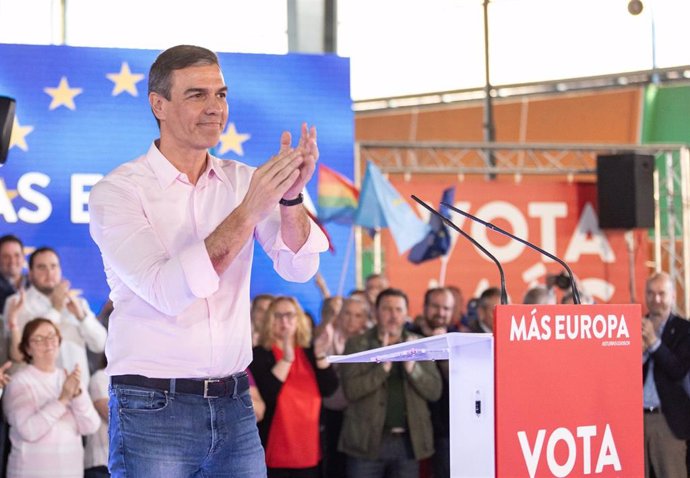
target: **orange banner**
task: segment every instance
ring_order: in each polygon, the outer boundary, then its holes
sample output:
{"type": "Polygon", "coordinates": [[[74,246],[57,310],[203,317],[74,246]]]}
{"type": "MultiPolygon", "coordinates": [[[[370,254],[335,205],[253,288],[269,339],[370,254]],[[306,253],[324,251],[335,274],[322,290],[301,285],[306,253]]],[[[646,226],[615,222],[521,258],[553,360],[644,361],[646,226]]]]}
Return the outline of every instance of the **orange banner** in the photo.
{"type": "MultiPolygon", "coordinates": [[[[509,177],[487,182],[476,178],[456,183],[455,206],[537,245],[564,260],[596,303],[628,303],[641,301],[644,280],[648,272],[645,265],[649,244],[646,230],[635,230],[632,241],[625,242],[624,231],[599,230],[596,208],[596,185],[591,183],[558,181],[552,179],[529,177],[518,183],[509,177]]],[[[442,281],[446,285],[456,285],[462,289],[466,300],[477,295],[488,286],[499,286],[499,275],[494,263],[464,238],[453,231],[451,248],[446,257],[415,265],[398,254],[388,231],[384,230],[382,238],[385,272],[393,286],[402,288],[410,295],[412,313],[420,312],[425,289],[442,281]]],[[[524,245],[452,212],[451,219],[498,258],[505,270],[508,293],[512,303],[521,303],[525,292],[534,285],[545,283],[547,275],[561,272],[562,266],[524,245]]],[[[408,198],[412,193],[437,209],[443,189],[453,184],[448,178],[417,175],[413,181],[405,182],[398,176],[389,178],[396,188],[425,219],[429,214],[408,198]]],[[[558,299],[564,291],[557,291],[558,299]]]]}

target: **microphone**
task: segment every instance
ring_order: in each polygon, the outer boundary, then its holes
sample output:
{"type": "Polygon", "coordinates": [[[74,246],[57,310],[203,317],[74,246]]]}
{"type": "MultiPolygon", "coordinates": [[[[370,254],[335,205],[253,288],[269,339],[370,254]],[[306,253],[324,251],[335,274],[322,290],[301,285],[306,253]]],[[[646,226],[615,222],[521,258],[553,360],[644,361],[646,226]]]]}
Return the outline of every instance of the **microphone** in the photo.
{"type": "Polygon", "coordinates": [[[441,204],[446,206],[452,210],[470,219],[483,225],[488,228],[511,238],[552,259],[562,265],[566,270],[569,276],[571,283],[571,288],[574,304],[581,304],[579,293],[577,289],[573,274],[569,266],[561,259],[530,242],[525,240],[510,233],[491,223],[482,220],[471,214],[461,210],[447,203],[443,202],[441,204]]]}
{"type": "MultiPolygon", "coordinates": [[[[428,210],[428,211],[442,219],[447,225],[470,241],[494,262],[498,268],[500,276],[501,302],[502,306],[508,304],[506,287],[505,284],[505,277],[503,269],[496,257],[487,250],[478,242],[453,223],[453,222],[414,195],[411,195],[411,198],[428,210]]],[[[441,204],[447,204],[443,202],[441,204]]]]}

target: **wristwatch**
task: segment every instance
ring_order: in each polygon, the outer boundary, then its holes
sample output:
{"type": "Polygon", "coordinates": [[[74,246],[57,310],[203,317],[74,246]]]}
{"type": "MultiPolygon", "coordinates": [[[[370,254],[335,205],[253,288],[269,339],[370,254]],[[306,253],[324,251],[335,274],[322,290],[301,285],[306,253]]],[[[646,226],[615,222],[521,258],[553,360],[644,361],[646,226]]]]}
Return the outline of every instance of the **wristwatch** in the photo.
{"type": "Polygon", "coordinates": [[[293,199],[289,199],[281,198],[279,202],[280,205],[285,206],[293,206],[298,205],[303,203],[303,194],[299,193],[297,197],[293,199]]]}

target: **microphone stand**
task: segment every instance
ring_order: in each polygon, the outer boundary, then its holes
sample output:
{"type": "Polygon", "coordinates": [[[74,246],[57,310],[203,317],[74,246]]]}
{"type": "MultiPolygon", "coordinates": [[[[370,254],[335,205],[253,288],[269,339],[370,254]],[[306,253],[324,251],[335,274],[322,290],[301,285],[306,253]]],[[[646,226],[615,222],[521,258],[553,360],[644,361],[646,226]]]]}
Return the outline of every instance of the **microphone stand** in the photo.
{"type": "Polygon", "coordinates": [[[500,276],[501,302],[502,306],[508,304],[507,293],[506,289],[504,272],[501,265],[495,256],[493,255],[478,242],[453,223],[453,222],[414,195],[411,195],[411,198],[428,210],[428,211],[442,219],[444,223],[463,236],[471,242],[477,247],[495,263],[498,268],[500,276]]]}
{"type": "Polygon", "coordinates": [[[441,202],[441,204],[462,215],[469,218],[474,221],[478,222],[486,227],[509,237],[529,247],[554,260],[563,266],[566,270],[570,278],[572,295],[574,304],[581,304],[579,293],[574,278],[574,276],[569,266],[561,259],[537,246],[521,238],[510,233],[491,223],[482,220],[445,202],[441,202]]]}

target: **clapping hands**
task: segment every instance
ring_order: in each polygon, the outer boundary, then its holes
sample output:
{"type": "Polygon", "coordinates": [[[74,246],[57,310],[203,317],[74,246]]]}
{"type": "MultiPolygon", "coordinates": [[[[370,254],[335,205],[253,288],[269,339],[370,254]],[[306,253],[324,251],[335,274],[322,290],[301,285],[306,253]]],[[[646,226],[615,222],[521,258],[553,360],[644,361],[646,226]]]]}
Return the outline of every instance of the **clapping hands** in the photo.
{"type": "Polygon", "coordinates": [[[65,369],[66,378],[60,395],[59,400],[65,404],[69,403],[73,399],[81,394],[81,373],[79,364],[77,364],[72,371],[68,373],[65,369]]]}

